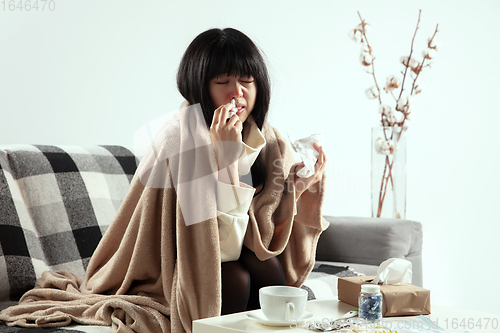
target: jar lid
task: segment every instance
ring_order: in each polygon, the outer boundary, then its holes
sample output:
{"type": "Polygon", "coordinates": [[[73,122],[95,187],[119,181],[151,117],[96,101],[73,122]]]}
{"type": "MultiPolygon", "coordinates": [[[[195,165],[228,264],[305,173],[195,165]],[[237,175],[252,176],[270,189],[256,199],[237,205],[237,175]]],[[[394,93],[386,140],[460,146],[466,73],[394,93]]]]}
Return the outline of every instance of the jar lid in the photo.
{"type": "Polygon", "coordinates": [[[380,291],[380,287],[379,285],[371,284],[365,284],[361,286],[361,292],[374,293],[379,293],[380,291]]]}

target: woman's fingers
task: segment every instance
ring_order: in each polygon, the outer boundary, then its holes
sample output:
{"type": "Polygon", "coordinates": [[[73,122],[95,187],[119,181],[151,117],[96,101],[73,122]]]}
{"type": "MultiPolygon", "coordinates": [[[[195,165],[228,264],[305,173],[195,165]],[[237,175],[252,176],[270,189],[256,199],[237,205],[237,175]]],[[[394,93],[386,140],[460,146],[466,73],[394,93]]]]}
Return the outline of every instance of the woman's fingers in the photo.
{"type": "Polygon", "coordinates": [[[221,110],[223,106],[219,106],[214,112],[214,113],[212,121],[211,128],[217,128],[220,122],[220,116],[221,110]]]}
{"type": "Polygon", "coordinates": [[[233,127],[238,119],[240,118],[236,116],[234,117],[229,112],[233,107],[232,103],[227,103],[229,104],[222,105],[215,110],[212,122],[212,126],[217,125],[222,125],[231,124],[233,127]],[[229,121],[234,118],[235,118],[235,122],[229,123],[229,121]]]}
{"type": "Polygon", "coordinates": [[[221,118],[220,122],[224,124],[227,124],[227,121],[230,116],[229,112],[232,108],[232,104],[228,103],[230,104],[227,104],[223,105],[221,114],[221,118]]]}
{"type": "Polygon", "coordinates": [[[316,170],[324,165],[326,161],[326,156],[324,152],[323,147],[318,145],[319,144],[314,143],[313,146],[318,152],[318,155],[315,167],[316,170]]]}
{"type": "Polygon", "coordinates": [[[227,125],[232,126],[237,126],[238,122],[241,124],[241,122],[236,114],[229,114],[229,112],[228,111],[228,115],[229,117],[225,120],[227,121],[227,125]]]}
{"type": "MultiPolygon", "coordinates": [[[[297,195],[296,199],[298,200],[302,193],[309,189],[312,185],[320,181],[323,177],[324,172],[326,163],[326,155],[322,147],[315,143],[314,142],[313,146],[318,152],[318,157],[316,162],[314,166],[314,174],[307,178],[306,179],[296,176],[295,181],[297,195]]],[[[300,169],[304,167],[304,163],[300,163],[295,169],[296,174],[300,169]]]]}
{"type": "Polygon", "coordinates": [[[230,115],[230,111],[233,105],[229,103],[219,107],[215,110],[210,131],[213,141],[234,141],[241,142],[242,140],[241,133],[243,129],[243,125],[239,119],[238,115],[230,115]]]}
{"type": "Polygon", "coordinates": [[[295,169],[295,174],[297,174],[301,169],[305,167],[305,166],[304,162],[302,162],[296,166],[295,169]]]}
{"type": "Polygon", "coordinates": [[[320,163],[319,170],[320,175],[320,179],[322,178],[325,170],[326,162],[327,160],[326,155],[323,149],[323,147],[320,147],[320,155],[318,159],[320,163]]]}
{"type": "Polygon", "coordinates": [[[324,152],[323,147],[318,145],[319,144],[314,143],[313,146],[318,152],[318,155],[317,160],[314,166],[314,174],[310,177],[314,180],[311,183],[311,185],[321,180],[322,179],[325,168],[326,162],[326,155],[324,152]]]}

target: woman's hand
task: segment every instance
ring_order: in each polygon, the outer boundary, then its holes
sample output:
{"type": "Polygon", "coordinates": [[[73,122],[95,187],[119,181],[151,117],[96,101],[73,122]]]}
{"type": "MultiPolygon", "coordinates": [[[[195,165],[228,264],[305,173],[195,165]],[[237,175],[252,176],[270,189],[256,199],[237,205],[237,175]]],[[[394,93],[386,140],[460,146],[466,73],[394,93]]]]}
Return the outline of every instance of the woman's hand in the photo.
{"type": "Polygon", "coordinates": [[[240,121],[238,116],[234,114],[229,118],[229,112],[234,106],[230,103],[218,107],[215,111],[210,129],[210,135],[214,141],[232,141],[242,143],[242,137],[241,133],[244,125],[240,121]]]}
{"type": "Polygon", "coordinates": [[[314,174],[307,178],[301,178],[296,175],[297,172],[304,167],[303,163],[299,164],[295,169],[295,178],[294,180],[295,184],[296,200],[298,200],[302,194],[307,190],[313,185],[321,181],[324,175],[326,162],[326,156],[324,152],[322,147],[315,143],[314,142],[313,146],[319,153],[317,160],[314,167],[315,169],[314,174]]]}
{"type": "Polygon", "coordinates": [[[217,159],[218,163],[219,171],[223,170],[227,168],[226,172],[219,172],[219,179],[225,182],[237,185],[239,185],[238,176],[238,166],[237,162],[240,156],[243,147],[242,142],[242,132],[243,126],[238,116],[234,114],[229,118],[229,112],[234,106],[230,103],[218,107],[215,111],[210,129],[210,134],[215,146],[217,159]]]}

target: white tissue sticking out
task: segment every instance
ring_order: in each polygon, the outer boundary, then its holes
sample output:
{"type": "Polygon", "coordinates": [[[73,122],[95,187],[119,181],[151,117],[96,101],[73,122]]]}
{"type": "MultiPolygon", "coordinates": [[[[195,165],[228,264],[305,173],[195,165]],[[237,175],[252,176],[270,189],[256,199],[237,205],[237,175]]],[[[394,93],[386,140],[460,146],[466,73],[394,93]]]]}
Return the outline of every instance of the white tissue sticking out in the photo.
{"type": "Polygon", "coordinates": [[[381,263],[378,268],[376,277],[373,280],[373,284],[391,284],[406,283],[411,284],[412,280],[412,263],[408,260],[397,258],[391,258],[381,263]]]}
{"type": "Polygon", "coordinates": [[[297,175],[302,178],[307,178],[313,175],[315,170],[314,166],[317,160],[319,154],[317,150],[313,147],[313,143],[317,143],[319,146],[323,146],[323,141],[322,134],[318,133],[295,141],[289,137],[291,144],[293,150],[297,153],[304,163],[305,166],[297,172],[297,175]]]}
{"type": "Polygon", "coordinates": [[[229,109],[229,114],[228,121],[232,115],[237,113],[238,110],[236,106],[236,102],[234,98],[231,101],[232,105],[232,109],[230,111],[229,109]]]}

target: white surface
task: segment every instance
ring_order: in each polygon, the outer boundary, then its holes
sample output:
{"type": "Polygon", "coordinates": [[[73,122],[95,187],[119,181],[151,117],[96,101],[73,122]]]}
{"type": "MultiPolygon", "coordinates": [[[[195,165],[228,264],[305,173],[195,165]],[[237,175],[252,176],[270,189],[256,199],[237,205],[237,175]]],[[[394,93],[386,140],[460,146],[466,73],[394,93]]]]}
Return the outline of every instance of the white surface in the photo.
{"type": "MultiPolygon", "coordinates": [[[[243,332],[267,332],[276,331],[280,332],[284,331],[303,332],[312,332],[298,327],[299,323],[292,324],[293,329],[289,327],[272,327],[261,324],[247,317],[247,313],[243,312],[224,316],[199,320],[193,322],[193,333],[210,333],[243,332]]],[[[308,321],[320,321],[326,318],[334,320],[341,317],[346,313],[355,308],[345,303],[334,300],[326,300],[320,301],[316,300],[307,302],[306,311],[311,312],[314,316],[308,321]]],[[[260,311],[256,309],[254,312],[260,311]]]]}
{"type": "MultiPolygon", "coordinates": [[[[500,332],[500,315],[491,313],[466,310],[457,308],[440,306],[431,304],[431,313],[430,318],[433,322],[437,323],[440,328],[447,330],[453,330],[466,331],[470,333],[485,333],[500,332]]],[[[411,317],[404,317],[392,318],[390,317],[383,320],[388,321],[399,321],[408,319],[411,317]]],[[[397,325],[392,326],[397,329],[397,325]]]]}
{"type": "MultiPolygon", "coordinates": [[[[285,321],[279,321],[269,320],[264,314],[262,310],[256,310],[258,311],[247,312],[247,317],[258,322],[258,323],[262,324],[266,326],[290,326],[290,322],[289,320],[285,321]]],[[[297,322],[299,322],[311,319],[314,315],[311,313],[306,311],[300,318],[297,318],[297,322]]]]}
{"type": "MultiPolygon", "coordinates": [[[[312,332],[302,327],[308,322],[324,322],[327,320],[334,320],[339,318],[349,311],[356,308],[337,300],[315,300],[308,302],[306,309],[314,315],[311,319],[302,324],[294,322],[290,326],[274,327],[263,325],[251,319],[249,319],[246,312],[199,320],[193,322],[193,333],[203,333],[254,332],[283,332],[287,331],[296,332],[312,332]]],[[[487,333],[496,331],[492,326],[492,322],[496,321],[500,326],[500,315],[432,305],[430,319],[444,329],[459,329],[466,330],[471,333],[487,333]],[[462,321],[465,325],[471,325],[463,329],[461,325],[462,321]],[[481,320],[482,327],[477,326],[479,318],[481,320]],[[489,328],[485,327],[487,318],[489,322],[489,328]]],[[[408,316],[406,317],[394,317],[384,318],[384,322],[391,322],[394,328],[398,328],[396,322],[408,320],[413,317],[408,316]]],[[[256,310],[248,313],[254,313],[261,310],[256,310]]]]}
{"type": "Polygon", "coordinates": [[[414,50],[418,56],[439,22],[438,38],[441,43],[434,66],[420,76],[426,89],[416,100],[416,119],[408,135],[407,185],[408,189],[407,218],[423,222],[424,231],[423,276],[424,287],[430,289],[436,302],[473,309],[499,311],[486,283],[475,283],[479,269],[493,276],[500,276],[500,265],[495,265],[499,251],[500,217],[498,211],[500,172],[498,92],[500,88],[498,57],[500,45],[495,38],[500,7],[499,0],[461,1],[446,0],[396,1],[340,1],[320,0],[311,2],[279,0],[275,1],[257,0],[252,2],[187,0],[183,1],[80,0],[68,1],[55,0],[56,11],[0,11],[0,41],[4,52],[0,52],[0,143],[79,144],[119,144],[131,146],[134,133],[143,124],[177,108],[182,101],[175,84],[176,71],[182,54],[190,41],[199,33],[207,28],[232,26],[246,32],[264,51],[269,64],[273,90],[270,120],[280,131],[298,138],[315,133],[323,133],[328,161],[324,214],[341,216],[370,216],[370,128],[377,124],[379,116],[376,101],[366,99],[364,91],[374,83],[359,65],[359,47],[348,38],[348,31],[359,23],[357,9],[371,25],[371,42],[376,58],[378,81],[383,83],[388,75],[399,73],[399,57],[408,53],[419,9],[423,9],[420,28],[414,50]]]}

